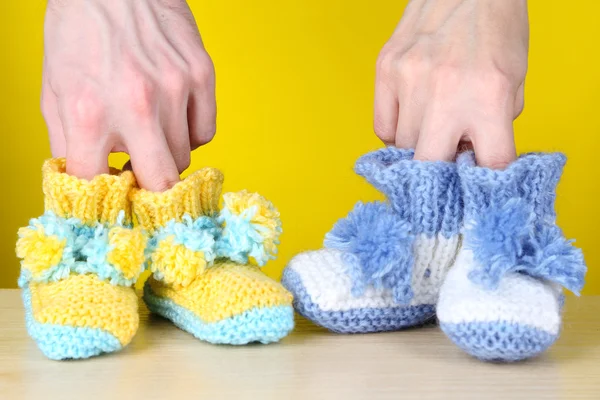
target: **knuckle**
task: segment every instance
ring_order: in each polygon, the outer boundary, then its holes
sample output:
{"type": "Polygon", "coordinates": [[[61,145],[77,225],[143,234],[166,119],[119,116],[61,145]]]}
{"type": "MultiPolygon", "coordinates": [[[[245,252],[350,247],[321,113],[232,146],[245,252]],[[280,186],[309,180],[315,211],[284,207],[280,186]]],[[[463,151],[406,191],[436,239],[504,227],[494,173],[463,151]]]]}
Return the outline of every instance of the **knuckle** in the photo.
{"type": "Polygon", "coordinates": [[[155,85],[147,79],[143,78],[130,80],[125,86],[125,100],[131,110],[137,117],[146,118],[150,117],[154,114],[157,97],[155,85]]]}
{"type": "Polygon", "coordinates": [[[390,49],[384,48],[380,53],[377,60],[376,65],[376,71],[378,76],[383,79],[393,79],[402,72],[400,68],[403,59],[403,55],[398,55],[398,53],[390,49]]]}
{"type": "MultiPolygon", "coordinates": [[[[66,95],[63,101],[63,113],[75,126],[82,127],[95,127],[99,125],[104,116],[105,105],[100,96],[96,95],[93,91],[83,89],[76,94],[66,95]]],[[[48,112],[47,104],[42,108],[48,112]]]]}
{"type": "Polygon", "coordinates": [[[426,58],[420,51],[416,50],[410,50],[405,53],[397,60],[395,68],[396,68],[398,74],[407,77],[415,77],[421,74],[428,69],[428,62],[426,58]]]}
{"type": "Polygon", "coordinates": [[[376,69],[378,73],[388,73],[391,71],[393,62],[392,61],[393,56],[392,58],[391,52],[384,47],[379,54],[376,63],[376,69]]]}
{"type": "Polygon", "coordinates": [[[513,85],[509,77],[502,73],[498,71],[493,71],[489,72],[485,71],[479,78],[486,86],[490,94],[498,96],[499,95],[505,95],[511,92],[513,85]]]}
{"type": "Polygon", "coordinates": [[[496,69],[488,69],[479,71],[472,76],[474,87],[478,89],[480,103],[483,107],[487,107],[495,109],[507,106],[511,98],[514,100],[514,96],[516,92],[514,84],[509,76],[496,69]]]}
{"type": "Polygon", "coordinates": [[[183,69],[175,67],[167,67],[163,73],[162,79],[164,88],[167,92],[178,96],[184,93],[187,82],[187,73],[183,69]]]}
{"type": "Polygon", "coordinates": [[[47,122],[51,115],[48,99],[42,94],[42,95],[40,99],[40,109],[43,117],[47,122]]]}
{"type": "Polygon", "coordinates": [[[197,86],[204,87],[210,85],[214,80],[214,66],[211,59],[206,55],[201,55],[197,61],[192,64],[193,66],[190,71],[191,77],[192,82],[197,86]]]}
{"type": "Polygon", "coordinates": [[[395,133],[390,124],[383,121],[382,118],[376,116],[374,119],[373,127],[376,135],[379,139],[385,143],[390,143],[394,141],[395,133]]]}
{"type": "Polygon", "coordinates": [[[515,119],[521,115],[524,109],[524,104],[525,106],[524,99],[522,98],[515,103],[514,117],[515,119]]]}
{"type": "Polygon", "coordinates": [[[193,144],[196,148],[203,145],[207,144],[212,141],[216,134],[216,124],[211,124],[210,126],[204,127],[198,131],[193,144]]]}

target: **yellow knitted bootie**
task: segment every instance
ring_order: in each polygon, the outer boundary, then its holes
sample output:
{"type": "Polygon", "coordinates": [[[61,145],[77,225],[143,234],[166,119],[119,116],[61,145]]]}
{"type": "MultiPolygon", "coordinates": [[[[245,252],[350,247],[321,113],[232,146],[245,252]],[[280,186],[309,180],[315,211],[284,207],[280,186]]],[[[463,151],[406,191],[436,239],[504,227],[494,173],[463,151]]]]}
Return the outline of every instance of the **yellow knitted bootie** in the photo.
{"type": "Polygon", "coordinates": [[[213,343],[227,344],[266,343],[278,341],[293,329],[292,295],[279,284],[262,273],[259,268],[274,256],[281,228],[278,213],[269,202],[257,194],[245,192],[224,194],[224,208],[219,211],[219,199],[224,177],[218,169],[204,168],[191,175],[168,191],[159,194],[135,188],[132,193],[133,211],[138,221],[150,236],[148,248],[150,267],[153,274],[145,284],[143,298],[150,310],[174,322],[177,326],[198,338],[213,343]]]}
{"type": "Polygon", "coordinates": [[[65,174],[65,159],[50,159],[43,166],[43,188],[46,212],[40,217],[31,220],[29,226],[20,229],[16,249],[18,257],[22,259],[19,285],[23,290],[27,330],[43,353],[51,359],[79,359],[119,350],[128,344],[136,333],[139,321],[137,297],[132,287],[144,267],[144,249],[147,241],[140,229],[132,229],[129,194],[136,181],[132,173],[112,170],[111,174],[101,175],[89,181],[65,174]]]}

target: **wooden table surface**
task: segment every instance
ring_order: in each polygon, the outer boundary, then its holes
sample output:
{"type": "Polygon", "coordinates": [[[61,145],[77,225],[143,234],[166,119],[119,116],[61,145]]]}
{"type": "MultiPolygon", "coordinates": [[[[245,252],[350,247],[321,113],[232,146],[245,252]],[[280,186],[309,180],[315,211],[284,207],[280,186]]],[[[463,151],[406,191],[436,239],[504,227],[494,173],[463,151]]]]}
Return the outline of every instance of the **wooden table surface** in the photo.
{"type": "Polygon", "coordinates": [[[527,362],[506,365],[482,363],[464,354],[447,339],[435,325],[400,332],[363,335],[337,335],[316,327],[303,319],[298,319],[295,332],[278,344],[235,347],[202,343],[159,317],[149,315],[143,305],[141,327],[133,342],[122,352],[83,361],[56,362],[46,359],[26,334],[20,295],[17,290],[0,290],[0,399],[8,399],[201,399],[375,399],[379,398],[466,399],[600,399],[600,297],[567,298],[564,330],[558,342],[543,356],[527,362]]]}

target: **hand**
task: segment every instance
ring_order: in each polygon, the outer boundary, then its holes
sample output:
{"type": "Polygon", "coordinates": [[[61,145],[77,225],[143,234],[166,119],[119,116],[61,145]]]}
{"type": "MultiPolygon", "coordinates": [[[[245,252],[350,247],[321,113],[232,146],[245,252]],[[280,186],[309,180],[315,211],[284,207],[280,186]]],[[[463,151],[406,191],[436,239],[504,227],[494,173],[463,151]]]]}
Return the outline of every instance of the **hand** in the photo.
{"type": "Polygon", "coordinates": [[[479,165],[494,168],[503,168],[516,158],[513,128],[513,121],[522,111],[524,104],[524,81],[527,69],[528,37],[528,21],[526,0],[411,0],[400,23],[381,53],[377,65],[374,128],[378,137],[386,143],[405,148],[415,148],[415,159],[453,161],[460,143],[471,142],[479,165]]]}
{"type": "Polygon", "coordinates": [[[205,50],[192,14],[185,0],[88,0],[84,1],[49,0],[45,23],[45,51],[43,72],[42,111],[48,127],[53,156],[67,158],[67,173],[87,179],[108,171],[108,153],[124,151],[129,154],[132,167],[141,187],[155,191],[168,189],[179,180],[179,173],[189,166],[191,150],[210,141],[214,135],[216,113],[214,71],[212,62],[205,50]]]}

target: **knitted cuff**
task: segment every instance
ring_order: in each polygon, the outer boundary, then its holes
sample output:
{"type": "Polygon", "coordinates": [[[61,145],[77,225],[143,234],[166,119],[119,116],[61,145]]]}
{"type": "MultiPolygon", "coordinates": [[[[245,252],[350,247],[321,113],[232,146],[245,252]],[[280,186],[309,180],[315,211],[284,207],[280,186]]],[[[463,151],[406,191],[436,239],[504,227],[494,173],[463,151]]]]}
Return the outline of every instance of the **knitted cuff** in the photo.
{"type": "Polygon", "coordinates": [[[474,152],[465,152],[458,157],[457,163],[462,186],[465,216],[470,217],[480,214],[487,206],[500,207],[506,204],[510,199],[519,199],[530,206],[537,217],[551,220],[555,218],[554,204],[556,193],[556,187],[560,179],[567,157],[561,153],[531,153],[522,155],[504,170],[494,170],[476,166],[474,152]]]}
{"type": "Polygon", "coordinates": [[[150,233],[151,237],[149,244],[150,266],[155,278],[175,287],[184,287],[189,285],[217,258],[227,258],[239,263],[249,263],[262,266],[270,259],[275,258],[281,227],[279,214],[271,203],[258,194],[245,191],[223,194],[224,204],[219,213],[218,203],[224,177],[217,169],[203,168],[164,193],[154,193],[139,189],[132,191],[133,211],[140,225],[150,233]]]}
{"type": "Polygon", "coordinates": [[[447,237],[457,234],[460,230],[462,222],[462,204],[456,164],[449,162],[430,162],[413,160],[414,151],[389,147],[366,154],[358,159],[355,166],[355,171],[387,196],[393,209],[403,220],[408,221],[414,234],[426,233],[429,237],[440,233],[447,237]]]}
{"type": "Polygon", "coordinates": [[[16,247],[17,256],[22,259],[19,285],[23,287],[30,282],[44,283],[66,279],[72,274],[93,274],[115,285],[129,286],[135,282],[144,268],[144,250],[146,242],[141,230],[128,228],[131,221],[128,193],[135,184],[135,179],[130,171],[123,172],[113,169],[110,175],[99,175],[89,181],[65,174],[65,159],[53,159],[45,162],[43,169],[43,188],[45,195],[46,213],[40,217],[32,219],[27,227],[19,229],[19,237],[16,247]]]}
{"type": "Polygon", "coordinates": [[[218,205],[224,179],[222,174],[218,169],[210,168],[204,168],[192,174],[165,192],[160,193],[152,192],[142,189],[133,189],[131,196],[133,207],[133,212],[139,224],[146,230],[151,233],[157,229],[165,226],[170,221],[181,222],[186,214],[194,220],[201,216],[215,217],[218,212],[218,205]]]}
{"type": "Polygon", "coordinates": [[[43,178],[43,190],[45,197],[45,209],[59,217],[66,218],[75,217],[88,226],[99,223],[116,224],[120,213],[124,213],[124,224],[131,223],[130,205],[128,195],[131,189],[135,184],[135,179],[133,173],[129,171],[122,172],[111,168],[111,174],[98,175],[91,180],[82,179],[66,174],[66,159],[60,158],[47,160],[42,167],[43,178]]]}

